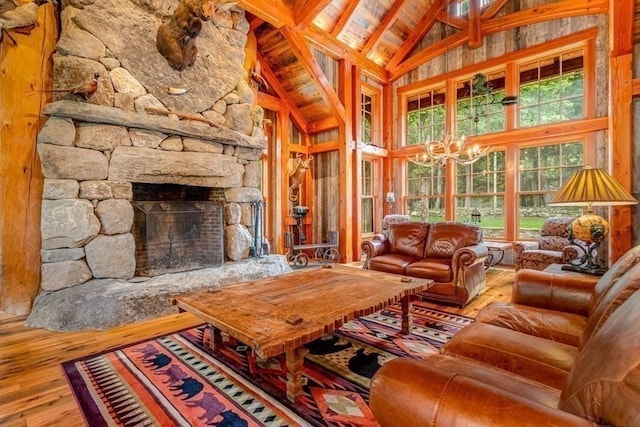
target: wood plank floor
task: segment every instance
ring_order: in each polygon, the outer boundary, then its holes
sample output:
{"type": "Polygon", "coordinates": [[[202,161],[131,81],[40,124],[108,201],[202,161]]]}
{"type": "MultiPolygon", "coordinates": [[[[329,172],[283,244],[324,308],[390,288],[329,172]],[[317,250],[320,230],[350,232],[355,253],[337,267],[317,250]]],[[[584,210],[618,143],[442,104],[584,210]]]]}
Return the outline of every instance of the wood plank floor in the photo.
{"type": "MultiPolygon", "coordinates": [[[[57,332],[24,327],[25,317],[10,316],[0,313],[0,426],[83,426],[85,423],[61,368],[62,362],[111,349],[200,324],[200,320],[186,312],[149,321],[103,331],[57,332]]],[[[474,317],[479,309],[494,301],[506,301],[510,299],[513,270],[489,269],[486,291],[464,308],[447,307],[436,304],[424,303],[445,311],[474,317]]]]}

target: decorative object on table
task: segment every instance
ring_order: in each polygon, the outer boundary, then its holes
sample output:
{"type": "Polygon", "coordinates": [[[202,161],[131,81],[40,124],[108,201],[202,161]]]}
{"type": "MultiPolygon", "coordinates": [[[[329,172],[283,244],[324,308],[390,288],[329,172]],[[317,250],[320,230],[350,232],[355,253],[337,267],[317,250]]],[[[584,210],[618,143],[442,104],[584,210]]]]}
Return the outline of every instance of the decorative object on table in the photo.
{"type": "Polygon", "coordinates": [[[400,334],[401,312],[399,304],[347,323],[339,330],[307,345],[309,352],[304,361],[305,383],[302,396],[297,404],[289,404],[283,386],[286,380],[285,357],[275,357],[262,360],[256,357],[247,346],[232,338],[223,337],[223,346],[215,351],[204,345],[203,338],[210,337],[210,330],[203,326],[132,345],[116,350],[64,363],[63,368],[85,417],[92,425],[128,422],[135,417],[138,424],[159,425],[252,425],[342,425],[373,426],[377,425],[368,407],[370,376],[384,363],[401,355],[421,359],[435,353],[461,329],[474,321],[469,318],[416,305],[412,314],[414,327],[411,335],[400,334]],[[119,404],[126,395],[127,405],[119,404]]]}
{"type": "Polygon", "coordinates": [[[569,216],[548,217],[543,224],[540,233],[540,238],[536,241],[530,241],[514,242],[515,269],[519,270],[524,268],[528,269],[543,270],[553,264],[564,264],[577,257],[578,253],[575,246],[572,245],[569,236],[569,227],[574,218],[569,216]]]}
{"type": "Polygon", "coordinates": [[[587,212],[573,221],[570,227],[570,241],[584,253],[568,265],[563,266],[563,270],[574,271],[601,276],[606,270],[600,266],[597,260],[597,250],[608,234],[609,230],[608,222],[600,216],[593,213],[593,206],[619,206],[635,204],[639,202],[603,169],[587,167],[574,173],[560,190],[556,193],[549,206],[587,206],[587,212]]]}

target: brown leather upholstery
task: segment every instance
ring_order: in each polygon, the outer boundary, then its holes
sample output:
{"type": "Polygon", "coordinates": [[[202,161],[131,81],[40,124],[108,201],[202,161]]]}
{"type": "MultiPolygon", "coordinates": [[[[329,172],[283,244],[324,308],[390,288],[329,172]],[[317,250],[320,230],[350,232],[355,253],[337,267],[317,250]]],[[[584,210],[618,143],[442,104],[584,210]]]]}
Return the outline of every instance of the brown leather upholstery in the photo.
{"type": "Polygon", "coordinates": [[[487,249],[482,240],[482,230],[476,226],[462,223],[446,222],[431,224],[410,222],[401,224],[392,224],[389,229],[388,239],[370,239],[362,242],[362,249],[366,256],[363,268],[368,269],[434,280],[434,284],[421,294],[424,298],[463,306],[480,293],[485,284],[484,261],[487,255],[487,249]]]}
{"type": "Polygon", "coordinates": [[[640,264],[636,264],[617,280],[613,280],[608,288],[602,287],[602,295],[593,294],[597,301],[586,320],[577,346],[558,342],[535,336],[487,323],[478,322],[465,328],[443,347],[443,352],[478,360],[560,389],[565,382],[569,371],[575,361],[578,351],[587,345],[592,336],[600,330],[610,316],[633,294],[640,288],[640,264]]]}
{"type": "Polygon", "coordinates": [[[587,325],[587,318],[593,313],[604,298],[624,300],[637,286],[632,279],[635,275],[627,277],[626,282],[616,283],[640,261],[640,245],[628,251],[594,284],[595,278],[553,274],[531,270],[521,270],[517,273],[514,284],[511,303],[494,303],[479,311],[475,321],[487,323],[576,346],[580,344],[580,339],[587,325]]]}
{"type": "Polygon", "coordinates": [[[633,282],[640,282],[640,263],[609,284],[595,304],[587,322],[593,325],[584,329],[581,346],[577,347],[489,324],[476,323],[463,329],[445,347],[445,352],[419,361],[407,358],[398,358],[385,363],[371,380],[370,405],[377,420],[382,426],[428,425],[432,426],[587,425],[640,426],[640,294],[633,282]],[[472,359],[453,352],[456,348],[476,357],[472,359]]]}

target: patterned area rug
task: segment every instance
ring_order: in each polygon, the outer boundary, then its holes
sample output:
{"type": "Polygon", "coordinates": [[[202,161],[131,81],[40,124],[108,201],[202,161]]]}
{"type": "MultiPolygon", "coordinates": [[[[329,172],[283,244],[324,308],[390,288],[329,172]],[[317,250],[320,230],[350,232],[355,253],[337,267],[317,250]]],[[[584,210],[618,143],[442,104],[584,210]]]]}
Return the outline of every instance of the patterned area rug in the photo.
{"type": "Polygon", "coordinates": [[[413,313],[413,331],[408,337],[400,334],[401,315],[399,304],[347,323],[338,331],[308,345],[309,353],[304,362],[303,395],[295,405],[286,400],[286,369],[283,357],[260,360],[253,356],[248,347],[226,336],[223,348],[214,351],[208,346],[212,331],[205,325],[126,347],[118,350],[64,363],[63,367],[88,424],[92,426],[205,426],[289,426],[300,425],[373,426],[377,424],[368,406],[370,379],[380,366],[390,359],[401,356],[422,358],[437,351],[460,329],[474,321],[470,318],[441,312],[415,303],[413,313]]]}

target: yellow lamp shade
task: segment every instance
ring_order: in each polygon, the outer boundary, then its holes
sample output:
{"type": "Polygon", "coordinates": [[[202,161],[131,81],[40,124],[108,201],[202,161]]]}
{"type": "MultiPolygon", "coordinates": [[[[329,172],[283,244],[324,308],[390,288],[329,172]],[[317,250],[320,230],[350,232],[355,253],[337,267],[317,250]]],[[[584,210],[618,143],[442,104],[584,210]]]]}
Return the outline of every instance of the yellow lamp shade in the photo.
{"type": "Polygon", "coordinates": [[[609,225],[607,221],[599,215],[589,214],[585,214],[573,220],[571,224],[571,231],[574,237],[584,242],[591,243],[603,241],[605,237],[609,234],[609,225]]]}

